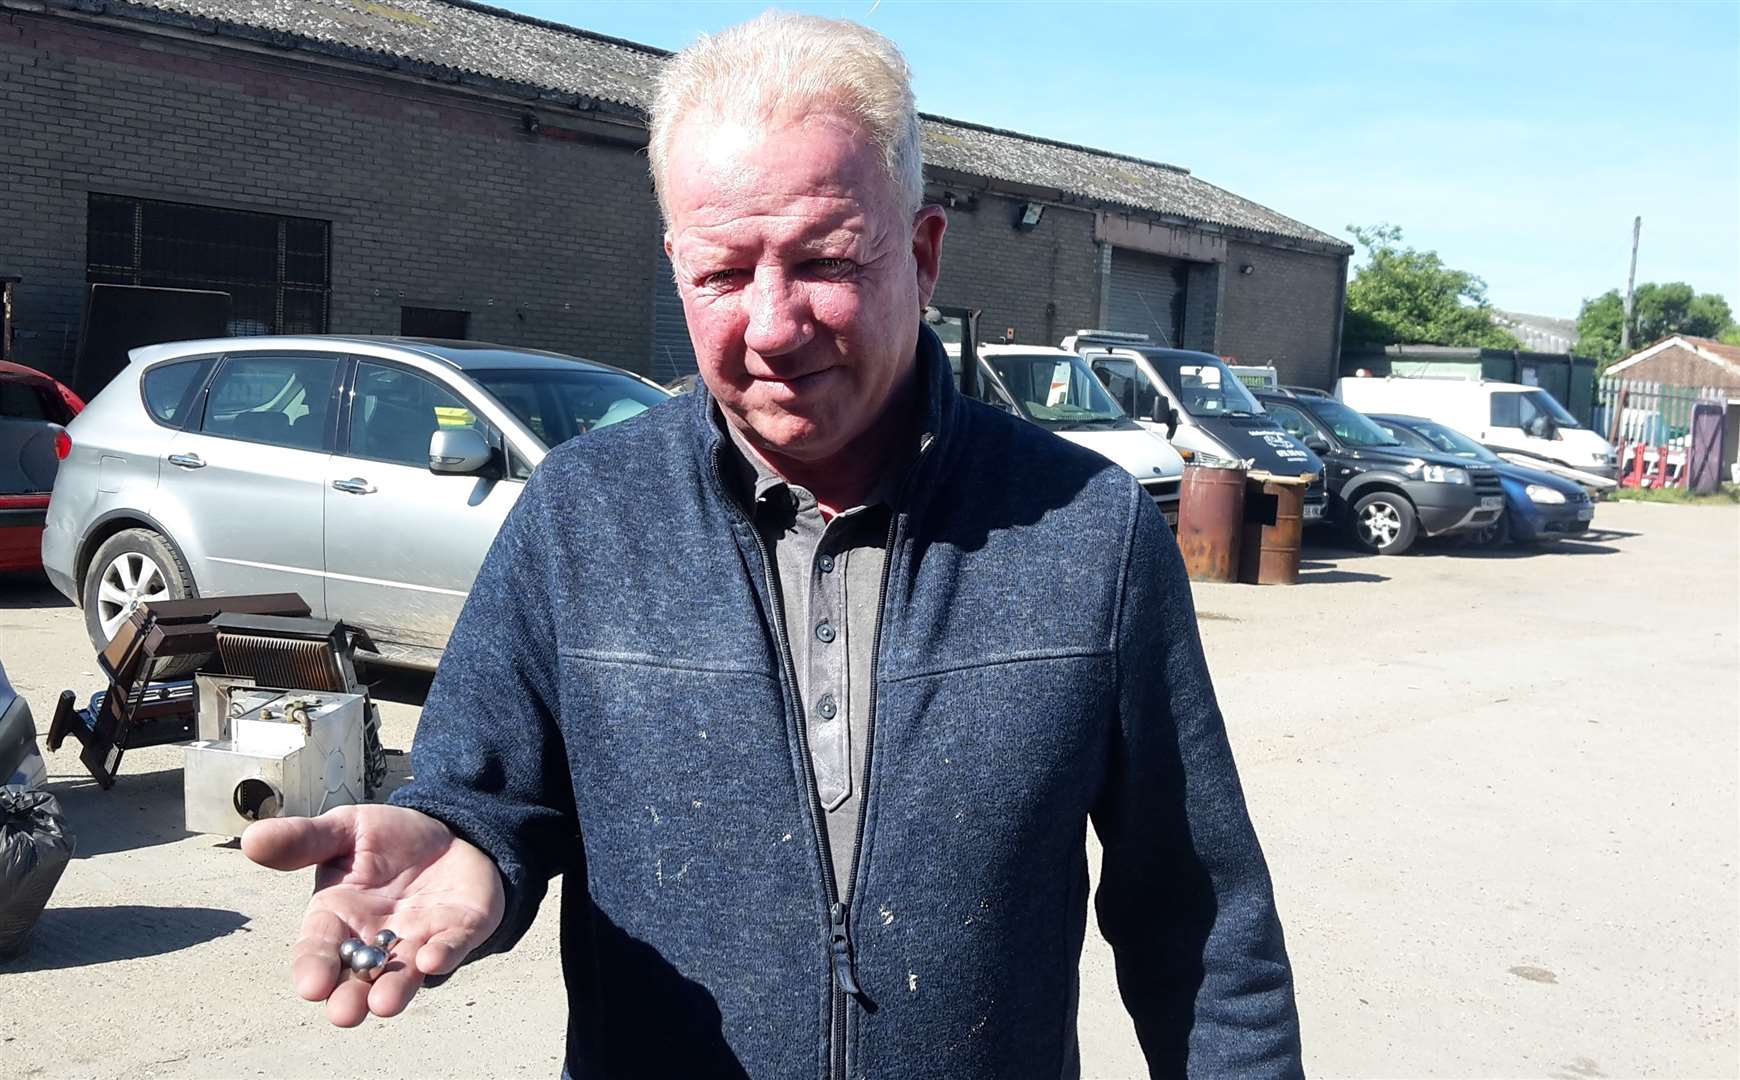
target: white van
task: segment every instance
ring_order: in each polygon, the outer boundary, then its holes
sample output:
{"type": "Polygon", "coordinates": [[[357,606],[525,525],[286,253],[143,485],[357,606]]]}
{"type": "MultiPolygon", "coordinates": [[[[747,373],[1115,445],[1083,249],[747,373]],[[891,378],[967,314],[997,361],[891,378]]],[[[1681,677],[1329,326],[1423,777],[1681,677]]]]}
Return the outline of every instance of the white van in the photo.
{"type": "MultiPolygon", "coordinates": [[[[1176,529],[1184,461],[1169,442],[1133,421],[1107,393],[1084,362],[1073,352],[1041,346],[1011,345],[979,345],[979,398],[1102,455],[1131,473],[1160,508],[1168,523],[1176,529]]],[[[958,371],[959,347],[944,345],[958,371]]]]}
{"type": "Polygon", "coordinates": [[[1338,380],[1334,396],[1356,411],[1417,416],[1449,426],[1502,453],[1515,452],[1612,481],[1618,468],[1613,447],[1597,433],[1584,428],[1545,389],[1519,384],[1465,379],[1391,376],[1387,377],[1345,377],[1338,380]]]}

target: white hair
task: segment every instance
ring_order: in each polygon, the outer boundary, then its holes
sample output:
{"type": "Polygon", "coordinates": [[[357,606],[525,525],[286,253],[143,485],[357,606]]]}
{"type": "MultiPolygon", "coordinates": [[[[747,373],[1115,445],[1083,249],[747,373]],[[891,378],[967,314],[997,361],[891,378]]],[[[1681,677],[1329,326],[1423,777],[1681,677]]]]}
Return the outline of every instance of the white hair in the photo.
{"type": "Polygon", "coordinates": [[[909,67],[895,44],[884,35],[851,21],[769,10],[754,19],[713,35],[706,35],[668,60],[658,77],[650,124],[649,155],[654,185],[667,220],[666,174],[675,132],[681,120],[697,111],[762,123],[830,110],[841,112],[858,123],[880,151],[886,172],[907,212],[917,212],[923,197],[922,151],[909,67]]]}

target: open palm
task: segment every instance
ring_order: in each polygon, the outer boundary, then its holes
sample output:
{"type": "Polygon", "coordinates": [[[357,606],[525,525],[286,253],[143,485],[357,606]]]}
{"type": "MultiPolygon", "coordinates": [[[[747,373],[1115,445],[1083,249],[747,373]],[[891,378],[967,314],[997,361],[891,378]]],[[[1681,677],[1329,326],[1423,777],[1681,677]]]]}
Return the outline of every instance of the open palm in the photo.
{"type": "Polygon", "coordinates": [[[310,1001],[326,1000],[328,1020],[342,1028],[358,1025],[371,1013],[385,1017],[401,1013],[428,976],[450,973],[501,924],[505,897],[499,872],[485,852],[454,835],[443,823],[411,808],[362,804],[335,809],[315,818],[268,819],[251,825],[242,838],[242,850],[252,861],[281,871],[316,866],[315,886],[291,965],[297,994],[310,1001]],[[384,927],[402,939],[393,946],[388,963],[372,983],[346,974],[339,961],[339,945],[350,936],[369,940],[384,927]]]}

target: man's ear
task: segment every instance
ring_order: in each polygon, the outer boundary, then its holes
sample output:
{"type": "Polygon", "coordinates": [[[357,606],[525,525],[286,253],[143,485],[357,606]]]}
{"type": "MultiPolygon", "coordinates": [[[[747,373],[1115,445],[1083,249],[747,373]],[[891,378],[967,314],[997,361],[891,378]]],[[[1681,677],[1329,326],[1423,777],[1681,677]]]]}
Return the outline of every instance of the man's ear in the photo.
{"type": "Polygon", "coordinates": [[[921,208],[914,217],[912,243],[916,267],[920,307],[928,305],[934,292],[940,272],[940,262],[943,238],[947,227],[947,218],[941,207],[932,205],[921,208]]]}

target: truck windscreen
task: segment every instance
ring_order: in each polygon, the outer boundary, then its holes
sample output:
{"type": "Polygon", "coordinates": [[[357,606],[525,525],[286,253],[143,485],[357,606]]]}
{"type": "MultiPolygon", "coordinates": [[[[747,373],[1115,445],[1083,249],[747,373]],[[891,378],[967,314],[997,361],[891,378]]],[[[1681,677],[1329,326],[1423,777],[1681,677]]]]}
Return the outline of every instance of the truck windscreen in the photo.
{"type": "Polygon", "coordinates": [[[1149,360],[1188,413],[1195,417],[1209,417],[1261,413],[1261,408],[1241,380],[1217,359],[1207,356],[1182,356],[1150,355],[1149,360]]]}

